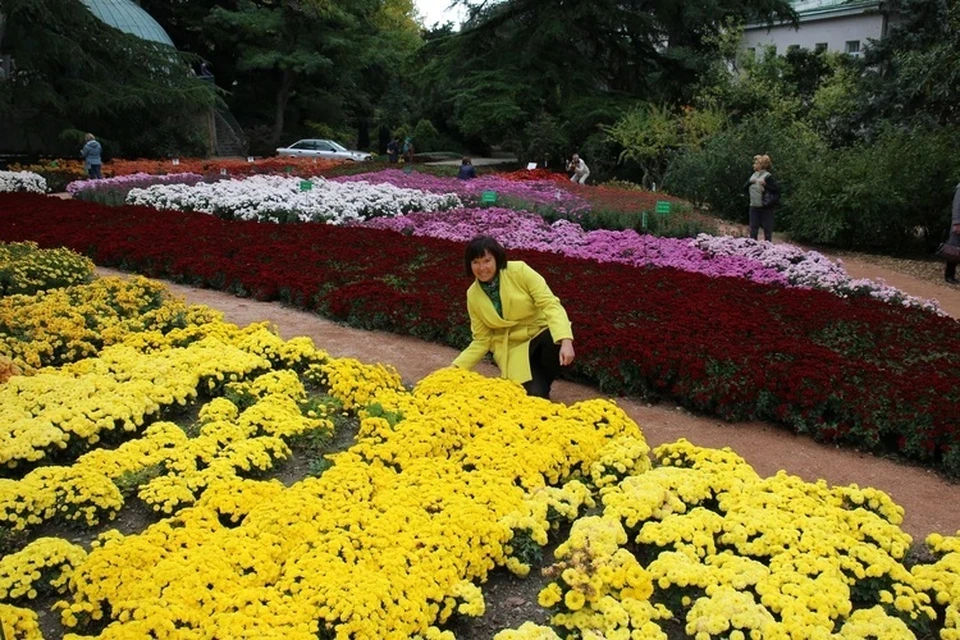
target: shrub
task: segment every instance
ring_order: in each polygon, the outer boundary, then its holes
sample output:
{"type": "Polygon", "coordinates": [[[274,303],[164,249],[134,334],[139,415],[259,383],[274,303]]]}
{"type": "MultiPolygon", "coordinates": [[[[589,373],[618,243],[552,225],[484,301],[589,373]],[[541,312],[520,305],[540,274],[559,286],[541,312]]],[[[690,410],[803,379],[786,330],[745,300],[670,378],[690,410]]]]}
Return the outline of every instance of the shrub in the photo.
{"type": "Polygon", "coordinates": [[[531,162],[544,163],[548,166],[558,167],[563,165],[570,146],[570,140],[555,117],[545,112],[541,112],[537,117],[525,127],[524,132],[526,143],[521,150],[522,160],[531,162]]]}
{"type": "Polygon", "coordinates": [[[791,201],[789,225],[793,237],[803,241],[890,252],[931,251],[944,239],[949,226],[950,208],[960,166],[956,151],[960,142],[960,129],[918,130],[889,128],[876,141],[835,152],[830,161],[812,164],[807,179],[796,185],[796,192],[791,201]]]}
{"type": "Polygon", "coordinates": [[[343,126],[337,127],[332,126],[326,123],[319,122],[307,121],[306,125],[309,131],[309,137],[333,140],[341,144],[349,149],[353,149],[357,148],[357,133],[355,129],[343,126]]]}
{"type": "Polygon", "coordinates": [[[689,199],[699,206],[707,206],[714,215],[730,220],[746,221],[748,209],[748,199],[743,187],[752,171],[751,166],[753,155],[770,154],[774,164],[774,173],[783,191],[777,226],[789,220],[795,191],[806,179],[813,164],[823,164],[827,153],[825,143],[811,130],[799,122],[782,122],[773,117],[761,116],[743,122],[712,137],[701,149],[686,151],[675,158],[667,172],[664,187],[669,192],[689,199]]]}
{"type": "Polygon", "coordinates": [[[616,144],[610,141],[604,133],[598,132],[589,136],[580,147],[579,153],[590,169],[591,173],[588,183],[596,184],[617,174],[619,150],[616,144]]]}
{"type": "Polygon", "coordinates": [[[414,128],[413,135],[416,152],[425,152],[438,151],[443,150],[439,148],[440,137],[439,132],[429,120],[425,119],[421,119],[414,128]]]}

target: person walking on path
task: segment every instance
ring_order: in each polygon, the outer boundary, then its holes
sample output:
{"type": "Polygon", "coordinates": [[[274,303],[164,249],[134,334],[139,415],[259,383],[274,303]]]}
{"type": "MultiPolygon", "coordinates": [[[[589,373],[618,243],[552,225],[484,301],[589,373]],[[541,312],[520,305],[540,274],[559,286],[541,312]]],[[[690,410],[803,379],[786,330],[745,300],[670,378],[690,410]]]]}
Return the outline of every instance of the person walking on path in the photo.
{"type": "Polygon", "coordinates": [[[399,158],[400,148],[400,142],[399,137],[395,137],[387,144],[386,151],[389,163],[397,163],[399,158]]]}
{"type": "Polygon", "coordinates": [[[474,237],[467,245],[465,255],[466,275],[475,279],[467,292],[467,308],[471,324],[472,342],[451,364],[456,368],[473,369],[491,350],[502,377],[521,383],[530,396],[549,398],[552,383],[559,375],[561,367],[570,365],[575,357],[572,328],[567,313],[542,276],[522,261],[507,261],[505,249],[491,236],[474,237]]]}
{"type": "MultiPolygon", "coordinates": [[[[958,183],[952,205],[952,211],[950,235],[947,243],[956,247],[960,247],[960,185],[958,183]]],[[[947,260],[945,270],[945,282],[952,284],[957,284],[958,282],[956,275],[957,263],[947,260]]]]}
{"type": "Polygon", "coordinates": [[[591,172],[583,160],[577,153],[574,153],[568,166],[568,170],[574,172],[570,179],[572,182],[584,185],[591,172]]]}
{"type": "Polygon", "coordinates": [[[749,195],[749,220],[750,238],[758,240],[759,227],[763,226],[764,238],[767,242],[772,242],[772,238],[774,223],[774,210],[780,199],[780,187],[770,172],[772,168],[772,162],[769,155],[756,155],[753,159],[753,173],[744,186],[749,195]]]}
{"type": "Polygon", "coordinates": [[[102,179],[102,146],[91,132],[85,135],[85,143],[80,154],[84,160],[85,168],[88,174],[89,179],[102,179]]]}

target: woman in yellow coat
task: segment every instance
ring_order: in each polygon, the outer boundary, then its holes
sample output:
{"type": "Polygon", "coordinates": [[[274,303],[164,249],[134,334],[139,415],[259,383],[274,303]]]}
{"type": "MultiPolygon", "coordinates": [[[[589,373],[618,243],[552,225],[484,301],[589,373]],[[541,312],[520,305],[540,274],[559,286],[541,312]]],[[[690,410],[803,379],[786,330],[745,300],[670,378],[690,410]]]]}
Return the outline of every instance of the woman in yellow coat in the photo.
{"type": "Polygon", "coordinates": [[[471,369],[491,350],[503,377],[522,383],[529,395],[547,398],[553,381],[559,376],[560,367],[570,365],[575,357],[571,324],[565,310],[542,276],[522,261],[507,261],[505,249],[491,236],[477,236],[468,243],[465,254],[466,275],[476,278],[467,291],[467,307],[471,323],[472,343],[452,362],[455,367],[471,369]]]}

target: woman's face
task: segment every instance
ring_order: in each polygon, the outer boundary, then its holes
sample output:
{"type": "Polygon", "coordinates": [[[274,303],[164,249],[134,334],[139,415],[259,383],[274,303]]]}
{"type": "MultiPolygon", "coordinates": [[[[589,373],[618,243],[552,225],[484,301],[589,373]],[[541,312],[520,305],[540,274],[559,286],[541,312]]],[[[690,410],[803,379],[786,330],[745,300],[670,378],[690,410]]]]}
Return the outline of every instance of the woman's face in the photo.
{"type": "Polygon", "coordinates": [[[490,282],[496,276],[497,270],[496,258],[488,250],[484,255],[474,259],[471,263],[473,273],[480,282],[490,282]]]}
{"type": "Polygon", "coordinates": [[[761,171],[762,166],[760,161],[761,160],[757,159],[753,161],[753,170],[757,172],[761,171]]]}

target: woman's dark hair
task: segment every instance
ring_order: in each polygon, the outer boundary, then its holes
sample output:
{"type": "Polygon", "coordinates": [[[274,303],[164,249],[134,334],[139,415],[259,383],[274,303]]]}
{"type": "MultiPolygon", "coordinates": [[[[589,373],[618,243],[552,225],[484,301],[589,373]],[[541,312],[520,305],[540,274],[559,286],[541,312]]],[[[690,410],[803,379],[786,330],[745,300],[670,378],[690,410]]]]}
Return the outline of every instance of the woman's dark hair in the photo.
{"type": "Polygon", "coordinates": [[[474,277],[472,269],[472,262],[489,252],[495,259],[498,272],[506,267],[507,261],[505,249],[497,240],[490,236],[484,235],[480,235],[473,238],[467,245],[465,253],[465,270],[467,277],[474,277]]]}

